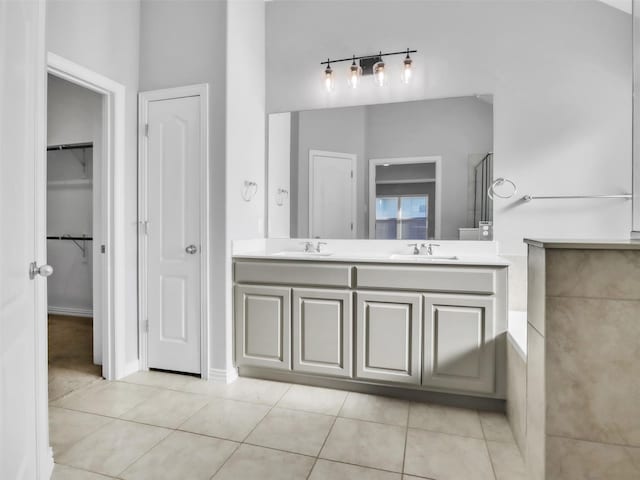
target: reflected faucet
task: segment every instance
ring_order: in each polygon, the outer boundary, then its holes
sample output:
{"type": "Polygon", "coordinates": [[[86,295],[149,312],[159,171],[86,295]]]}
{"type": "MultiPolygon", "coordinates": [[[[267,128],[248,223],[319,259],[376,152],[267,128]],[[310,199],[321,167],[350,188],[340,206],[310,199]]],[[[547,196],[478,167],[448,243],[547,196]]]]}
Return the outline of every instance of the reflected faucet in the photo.
{"type": "Polygon", "coordinates": [[[428,255],[433,255],[433,247],[437,247],[441,245],[438,244],[428,243],[429,244],[422,243],[419,250],[419,253],[423,255],[425,254],[428,255]]]}

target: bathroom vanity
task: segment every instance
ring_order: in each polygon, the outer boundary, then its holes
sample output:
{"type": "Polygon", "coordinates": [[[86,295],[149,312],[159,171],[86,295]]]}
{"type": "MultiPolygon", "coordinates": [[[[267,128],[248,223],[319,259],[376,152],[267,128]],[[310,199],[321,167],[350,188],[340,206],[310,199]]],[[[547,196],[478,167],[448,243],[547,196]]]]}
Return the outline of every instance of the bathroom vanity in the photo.
{"type": "Polygon", "coordinates": [[[328,380],[349,381],[336,386],[385,386],[417,391],[434,391],[500,399],[505,396],[505,340],[507,325],[507,262],[497,257],[443,259],[406,255],[345,254],[324,256],[297,252],[277,252],[235,255],[233,261],[235,308],[235,358],[241,374],[327,385],[328,380]]]}

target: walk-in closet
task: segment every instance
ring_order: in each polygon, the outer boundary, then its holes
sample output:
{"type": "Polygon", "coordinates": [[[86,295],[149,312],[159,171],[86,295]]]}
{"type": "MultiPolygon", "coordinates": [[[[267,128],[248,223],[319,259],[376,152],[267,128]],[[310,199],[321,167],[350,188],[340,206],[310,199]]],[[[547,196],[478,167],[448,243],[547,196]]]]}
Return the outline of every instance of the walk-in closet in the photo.
{"type": "Polygon", "coordinates": [[[64,396],[83,386],[101,379],[101,328],[99,316],[99,286],[95,280],[100,269],[99,245],[100,229],[100,145],[102,117],[102,100],[100,95],[49,74],[48,81],[47,189],[47,258],[54,271],[48,282],[49,364],[49,396],[51,400],[64,396]]]}

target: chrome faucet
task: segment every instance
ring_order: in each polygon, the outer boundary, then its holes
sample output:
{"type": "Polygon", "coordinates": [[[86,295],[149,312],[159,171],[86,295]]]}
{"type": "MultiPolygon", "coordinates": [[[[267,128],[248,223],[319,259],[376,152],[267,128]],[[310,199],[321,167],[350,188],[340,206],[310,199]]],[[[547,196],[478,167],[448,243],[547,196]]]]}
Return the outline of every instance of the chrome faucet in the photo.
{"type": "Polygon", "coordinates": [[[417,243],[411,243],[413,244],[408,244],[408,246],[413,247],[413,252],[412,250],[413,255],[417,255],[420,254],[420,250],[417,243]]]}
{"type": "Polygon", "coordinates": [[[316,248],[312,242],[306,241],[308,242],[302,242],[302,243],[304,246],[304,252],[306,253],[310,253],[314,252],[316,248]]]}
{"type": "Polygon", "coordinates": [[[422,243],[420,247],[419,252],[420,254],[433,255],[433,247],[437,247],[441,245],[438,244],[428,243],[429,244],[422,243]]]}
{"type": "Polygon", "coordinates": [[[317,253],[321,253],[321,246],[323,245],[327,245],[327,242],[317,242],[317,244],[315,248],[315,250],[317,253]]]}

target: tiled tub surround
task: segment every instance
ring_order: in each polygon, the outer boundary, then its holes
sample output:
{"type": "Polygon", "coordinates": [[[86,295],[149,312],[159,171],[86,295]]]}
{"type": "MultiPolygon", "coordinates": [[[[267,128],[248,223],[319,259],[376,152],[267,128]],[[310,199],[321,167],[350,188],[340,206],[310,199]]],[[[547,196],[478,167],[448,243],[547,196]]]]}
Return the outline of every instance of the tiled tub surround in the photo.
{"type": "Polygon", "coordinates": [[[531,480],[578,480],[587,479],[632,480],[640,477],[640,243],[627,242],[545,241],[527,241],[529,248],[527,382],[526,463],[531,480]]]}
{"type": "Polygon", "coordinates": [[[383,244],[407,250],[406,242],[381,242],[379,250],[350,253],[340,248],[350,242],[329,240],[328,249],[334,253],[328,257],[300,254],[276,254],[289,246],[279,246],[274,254],[267,251],[234,255],[235,357],[241,375],[426,399],[455,402],[480,408],[503,409],[506,390],[507,262],[492,254],[494,247],[482,242],[468,242],[474,255],[457,246],[455,261],[433,259],[427,263],[415,262],[413,257],[389,258],[391,251],[381,248],[383,244]]]}
{"type": "Polygon", "coordinates": [[[121,381],[113,382],[102,381],[83,388],[50,403],[50,432],[56,465],[52,480],[105,480],[115,478],[127,480],[257,480],[405,480],[416,479],[459,480],[525,480],[524,466],[504,415],[343,391],[244,378],[230,384],[216,384],[192,377],[155,372],[139,372],[121,381]]]}

